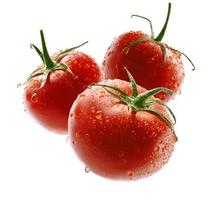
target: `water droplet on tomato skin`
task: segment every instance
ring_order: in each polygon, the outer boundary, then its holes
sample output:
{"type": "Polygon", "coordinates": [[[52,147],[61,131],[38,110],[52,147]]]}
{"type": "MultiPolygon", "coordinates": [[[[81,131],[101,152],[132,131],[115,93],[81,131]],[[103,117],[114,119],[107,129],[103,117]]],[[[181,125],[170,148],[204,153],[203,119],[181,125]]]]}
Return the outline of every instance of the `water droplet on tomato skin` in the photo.
{"type": "Polygon", "coordinates": [[[159,145],[158,147],[157,145],[154,149],[155,152],[158,152],[160,149],[159,145]]]}
{"type": "Polygon", "coordinates": [[[108,117],[106,117],[105,120],[106,123],[110,123],[110,118],[108,117]]]}
{"type": "Polygon", "coordinates": [[[128,171],[127,174],[130,180],[134,179],[133,178],[133,174],[135,174],[131,171],[128,171]]]}
{"type": "Polygon", "coordinates": [[[60,73],[58,72],[56,73],[56,77],[60,78],[58,77],[60,77],[60,73]]]}
{"type": "Polygon", "coordinates": [[[113,52],[114,51],[109,51],[108,54],[109,57],[113,52]]]}
{"type": "Polygon", "coordinates": [[[74,119],[75,115],[73,111],[72,113],[70,113],[69,117],[73,119],[74,119]]]}
{"type": "Polygon", "coordinates": [[[91,113],[95,113],[96,111],[96,109],[93,105],[91,108],[91,113]]]}
{"type": "Polygon", "coordinates": [[[90,169],[87,167],[85,167],[85,172],[88,173],[90,172],[90,169]]]}
{"type": "Polygon", "coordinates": [[[125,155],[123,151],[121,149],[118,154],[119,159],[120,158],[123,158],[125,155]]]}
{"type": "Polygon", "coordinates": [[[100,91],[99,94],[99,98],[103,98],[106,93],[105,91],[100,91]]]}
{"type": "Polygon", "coordinates": [[[151,167],[154,168],[156,167],[155,163],[153,161],[149,162],[151,163],[151,167]]]}
{"type": "Polygon", "coordinates": [[[178,88],[179,87],[179,83],[177,82],[175,82],[174,85],[175,88],[178,88]]]}
{"type": "Polygon", "coordinates": [[[177,80],[176,79],[175,76],[172,76],[171,79],[173,81],[177,80]]]}
{"type": "Polygon", "coordinates": [[[87,96],[83,94],[81,94],[80,96],[79,94],[79,99],[82,100],[87,96]]]}
{"type": "Polygon", "coordinates": [[[31,98],[31,102],[33,103],[37,103],[38,101],[38,97],[36,93],[34,93],[31,98]]]}
{"type": "Polygon", "coordinates": [[[77,131],[75,134],[76,139],[77,138],[79,137],[79,133],[77,131]]]}
{"type": "Polygon", "coordinates": [[[95,114],[95,118],[99,120],[101,120],[103,116],[102,111],[97,111],[95,114]]]}

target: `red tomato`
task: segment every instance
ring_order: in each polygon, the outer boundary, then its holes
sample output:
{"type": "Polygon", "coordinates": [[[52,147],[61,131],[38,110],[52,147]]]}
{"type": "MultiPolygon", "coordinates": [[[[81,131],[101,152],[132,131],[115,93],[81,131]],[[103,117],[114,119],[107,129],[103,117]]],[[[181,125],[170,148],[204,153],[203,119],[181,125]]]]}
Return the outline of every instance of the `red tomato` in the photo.
{"type": "Polygon", "coordinates": [[[71,108],[68,127],[71,144],[78,156],[85,164],[90,171],[102,176],[113,179],[137,179],[142,177],[149,176],[160,169],[169,159],[173,151],[176,138],[169,115],[166,109],[160,101],[150,97],[161,91],[168,91],[164,88],[159,88],[148,91],[138,85],[138,95],[131,89],[130,83],[122,80],[114,79],[116,80],[107,80],[99,83],[100,87],[96,86],[86,90],[79,95],[71,108]],[[125,95],[116,91],[116,88],[127,94],[125,95]],[[116,87],[115,89],[109,88],[113,86],[116,87]]]}
{"type": "Polygon", "coordinates": [[[36,46],[32,45],[39,54],[43,60],[44,64],[35,71],[29,78],[25,88],[24,95],[24,101],[27,111],[41,124],[48,129],[55,132],[62,133],[67,133],[68,127],[67,129],[68,118],[69,112],[72,105],[78,94],[85,90],[89,84],[98,82],[101,78],[101,72],[99,67],[93,59],[89,56],[83,53],[79,52],[69,52],[70,49],[51,57],[54,59],[50,59],[48,52],[47,52],[43,34],[41,30],[41,37],[43,49],[43,53],[39,51],[39,50],[36,46]]]}
{"type": "MultiPolygon", "coordinates": [[[[163,92],[155,96],[159,98],[164,101],[168,101],[173,97],[179,92],[184,78],[184,70],[181,55],[182,53],[184,55],[191,61],[186,55],[179,51],[173,49],[161,41],[164,35],[167,25],[171,7],[170,3],[166,22],[162,30],[158,36],[154,38],[154,34],[153,29],[151,37],[148,35],[139,31],[135,32],[135,31],[128,32],[121,35],[114,40],[106,52],[103,64],[106,79],[114,79],[116,78],[124,80],[128,80],[128,78],[124,72],[124,66],[132,73],[138,84],[147,89],[151,89],[157,87],[165,87],[170,89],[174,92],[172,96],[170,96],[163,92]]],[[[151,23],[149,19],[142,17],[147,20],[151,23]]],[[[140,17],[142,16],[134,15],[133,16],[140,17]]]]}

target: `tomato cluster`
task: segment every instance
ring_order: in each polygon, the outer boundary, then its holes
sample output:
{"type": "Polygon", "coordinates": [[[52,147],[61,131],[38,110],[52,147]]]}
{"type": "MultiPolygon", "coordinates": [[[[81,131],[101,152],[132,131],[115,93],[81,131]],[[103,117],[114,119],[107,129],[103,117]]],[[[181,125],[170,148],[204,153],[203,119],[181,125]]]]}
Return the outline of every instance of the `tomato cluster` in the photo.
{"type": "Polygon", "coordinates": [[[166,44],[161,42],[168,23],[171,7],[169,2],[168,12],[165,24],[158,36],[154,37],[151,21],[147,18],[137,15],[131,15],[143,18],[150,23],[151,31],[151,36],[139,31],[131,31],[123,34],[115,39],[106,52],[102,69],[91,56],[75,50],[86,43],[60,52],[50,56],[47,49],[43,31],[40,31],[42,51],[36,46],[31,44],[32,48],[36,51],[42,60],[42,64],[31,73],[26,82],[24,93],[24,101],[26,109],[41,125],[54,132],[69,135],[71,145],[79,157],[92,172],[111,179],[132,180],[151,175],[163,167],[168,161],[174,149],[177,138],[174,131],[175,117],[173,113],[166,103],[180,91],[184,76],[184,70],[181,55],[186,56],[192,64],[191,60],[183,53],[170,47],[166,44]]]}

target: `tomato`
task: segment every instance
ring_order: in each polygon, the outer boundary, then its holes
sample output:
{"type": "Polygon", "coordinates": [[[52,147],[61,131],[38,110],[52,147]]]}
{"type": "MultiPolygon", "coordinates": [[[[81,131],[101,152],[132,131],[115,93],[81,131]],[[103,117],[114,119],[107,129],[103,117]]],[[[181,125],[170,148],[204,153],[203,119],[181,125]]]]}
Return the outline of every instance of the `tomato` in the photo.
{"type": "Polygon", "coordinates": [[[151,26],[152,34],[150,36],[140,31],[133,31],[127,32],[121,35],[115,39],[109,47],[105,55],[103,66],[106,79],[114,79],[116,78],[124,80],[128,80],[128,78],[124,72],[124,66],[132,73],[138,84],[147,89],[151,89],[157,87],[165,87],[173,90],[173,95],[171,96],[163,92],[155,96],[166,102],[175,96],[180,90],[184,77],[184,70],[183,63],[181,57],[182,54],[187,57],[192,64],[194,64],[191,61],[185,54],[170,47],[166,44],[161,42],[165,32],[169,18],[171,8],[171,4],[169,4],[168,15],[164,26],[160,33],[157,37],[154,37],[154,33],[152,27],[151,21],[144,17],[137,15],[133,15],[131,16],[141,17],[149,21],[151,26]]]}
{"type": "Polygon", "coordinates": [[[95,61],[89,56],[81,52],[77,52],[73,51],[76,47],[62,52],[58,54],[53,55],[51,59],[47,51],[44,38],[43,32],[41,30],[41,37],[43,49],[42,53],[36,46],[32,45],[33,48],[38,52],[40,56],[43,61],[43,65],[36,69],[30,76],[27,81],[24,93],[24,102],[27,110],[39,123],[45,127],[50,130],[58,133],[62,133],[66,134],[68,129],[67,127],[69,111],[73,102],[80,93],[87,88],[88,84],[95,83],[101,80],[101,72],[99,67],[95,61]]]}
{"type": "Polygon", "coordinates": [[[133,88],[132,90],[130,83],[119,79],[107,80],[100,82],[90,89],[87,89],[78,96],[71,109],[68,124],[69,137],[71,144],[78,156],[85,164],[89,170],[97,174],[110,179],[133,180],[143,177],[149,176],[160,169],[169,159],[173,151],[176,140],[171,119],[167,107],[160,101],[151,96],[162,91],[168,92],[171,95],[171,91],[165,88],[159,88],[148,90],[136,85],[134,80],[130,77],[133,88]]]}

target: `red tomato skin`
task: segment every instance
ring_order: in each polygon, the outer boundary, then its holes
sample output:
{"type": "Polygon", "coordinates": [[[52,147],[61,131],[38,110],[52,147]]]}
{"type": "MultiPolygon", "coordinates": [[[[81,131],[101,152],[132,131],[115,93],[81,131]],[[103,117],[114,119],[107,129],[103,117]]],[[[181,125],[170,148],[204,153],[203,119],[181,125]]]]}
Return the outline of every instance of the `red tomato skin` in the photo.
{"type": "Polygon", "coordinates": [[[142,38],[150,38],[149,36],[139,31],[132,31],[123,34],[116,38],[112,43],[106,52],[103,64],[103,68],[106,79],[116,79],[128,80],[127,74],[125,72],[124,67],[128,67],[127,68],[133,76],[138,84],[146,89],[150,89],[158,87],[165,87],[170,89],[174,91],[174,95],[170,96],[165,93],[161,93],[155,96],[165,102],[166,102],[175,96],[180,90],[184,77],[184,70],[182,61],[180,57],[181,55],[174,50],[166,49],[166,62],[163,61],[163,56],[160,45],[154,42],[142,42],[131,47],[128,52],[123,52],[123,49],[129,45],[133,41],[142,38]]]}
{"type": "MultiPolygon", "coordinates": [[[[107,178],[125,180],[133,179],[133,180],[152,175],[153,173],[157,171],[166,163],[167,163],[173,151],[176,140],[171,129],[159,118],[154,115],[144,111],[132,112],[128,109],[128,106],[114,98],[103,89],[100,87],[95,87],[91,89],[87,89],[78,96],[71,109],[68,123],[70,140],[71,144],[78,156],[92,172],[107,178]]],[[[131,94],[131,85],[127,81],[117,80],[108,80],[101,82],[108,85],[112,85],[118,87],[128,94],[131,94]]],[[[165,116],[169,117],[164,109],[159,105],[155,105],[154,107],[162,112],[165,116]]],[[[139,93],[145,91],[145,89],[138,87],[139,93]]]]}
{"type": "Polygon", "coordinates": [[[37,76],[31,79],[27,84],[25,88],[24,95],[24,102],[26,109],[41,125],[45,127],[49,130],[58,133],[63,134],[67,134],[68,126],[67,128],[69,112],[72,105],[77,96],[84,90],[86,89],[89,84],[97,82],[101,80],[101,71],[99,67],[93,59],[89,56],[83,53],[79,52],[76,52],[62,56],[58,61],[59,62],[67,64],[70,69],[78,76],[76,77],[67,71],[62,71],[58,70],[51,73],[48,77],[43,87],[41,87],[42,80],[42,76],[37,76]]]}

